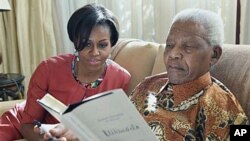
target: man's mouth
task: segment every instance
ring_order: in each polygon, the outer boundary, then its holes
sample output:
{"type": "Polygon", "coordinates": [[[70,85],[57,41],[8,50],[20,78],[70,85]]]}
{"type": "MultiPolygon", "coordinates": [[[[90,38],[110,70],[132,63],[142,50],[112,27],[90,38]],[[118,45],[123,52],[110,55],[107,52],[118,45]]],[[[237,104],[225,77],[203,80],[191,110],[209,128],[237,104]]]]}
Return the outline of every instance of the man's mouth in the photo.
{"type": "Polygon", "coordinates": [[[174,72],[179,71],[183,71],[184,69],[178,65],[169,65],[167,69],[168,72],[174,72]]]}

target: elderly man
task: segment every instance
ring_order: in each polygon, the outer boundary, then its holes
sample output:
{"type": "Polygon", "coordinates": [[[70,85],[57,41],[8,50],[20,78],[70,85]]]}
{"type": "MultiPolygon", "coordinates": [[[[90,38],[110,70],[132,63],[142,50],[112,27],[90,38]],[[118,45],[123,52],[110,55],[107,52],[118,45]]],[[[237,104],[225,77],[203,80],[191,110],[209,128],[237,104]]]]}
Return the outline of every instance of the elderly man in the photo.
{"type": "Polygon", "coordinates": [[[220,82],[211,76],[209,72],[210,68],[218,61],[222,53],[223,37],[223,24],[221,18],[213,12],[199,9],[187,9],[177,14],[173,21],[166,40],[166,46],[164,54],[164,61],[167,72],[146,78],[137,86],[130,96],[140,113],[141,113],[157,136],[160,141],[174,140],[178,141],[183,140],[223,140],[229,138],[229,125],[238,124],[247,124],[248,120],[239,103],[231,92],[220,82]]]}

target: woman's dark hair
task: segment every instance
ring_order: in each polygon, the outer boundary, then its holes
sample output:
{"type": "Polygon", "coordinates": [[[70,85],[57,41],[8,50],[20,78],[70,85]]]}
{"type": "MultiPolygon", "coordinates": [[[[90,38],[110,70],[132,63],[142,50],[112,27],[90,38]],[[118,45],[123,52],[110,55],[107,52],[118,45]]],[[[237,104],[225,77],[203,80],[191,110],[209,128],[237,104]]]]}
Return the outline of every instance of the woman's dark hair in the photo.
{"type": "Polygon", "coordinates": [[[67,29],[70,40],[73,42],[77,51],[81,51],[87,44],[90,34],[94,26],[99,25],[105,25],[109,27],[111,36],[110,38],[111,40],[111,46],[115,45],[119,37],[118,26],[119,28],[118,21],[112,12],[104,7],[105,6],[94,4],[88,4],[74,12],[70,18],[68,22],[67,29]]]}

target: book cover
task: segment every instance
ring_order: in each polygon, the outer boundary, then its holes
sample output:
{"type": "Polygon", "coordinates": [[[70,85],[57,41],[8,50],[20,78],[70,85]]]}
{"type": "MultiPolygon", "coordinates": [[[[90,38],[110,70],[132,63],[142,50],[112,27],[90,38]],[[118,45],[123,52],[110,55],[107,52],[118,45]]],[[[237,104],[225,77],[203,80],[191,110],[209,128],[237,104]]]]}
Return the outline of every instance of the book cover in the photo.
{"type": "Polygon", "coordinates": [[[80,140],[87,141],[157,141],[156,137],[144,119],[140,114],[122,89],[117,89],[105,92],[90,97],[78,103],[72,104],[67,106],[62,103],[49,94],[47,94],[41,99],[37,101],[50,113],[61,122],[68,128],[73,131],[80,140]]]}

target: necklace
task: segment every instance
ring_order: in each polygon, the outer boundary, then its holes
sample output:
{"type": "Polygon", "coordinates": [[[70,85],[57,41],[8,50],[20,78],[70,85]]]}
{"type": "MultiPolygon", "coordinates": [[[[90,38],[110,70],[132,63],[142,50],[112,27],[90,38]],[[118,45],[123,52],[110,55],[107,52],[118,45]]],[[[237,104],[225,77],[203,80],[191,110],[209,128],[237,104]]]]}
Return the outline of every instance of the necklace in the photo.
{"type": "Polygon", "coordinates": [[[72,73],[74,77],[75,80],[80,84],[86,88],[95,88],[99,86],[103,80],[106,73],[107,66],[105,62],[104,70],[97,80],[94,81],[90,83],[85,83],[80,81],[78,78],[75,70],[76,64],[77,60],[76,62],[76,58],[75,55],[72,61],[71,66],[72,73]]]}

